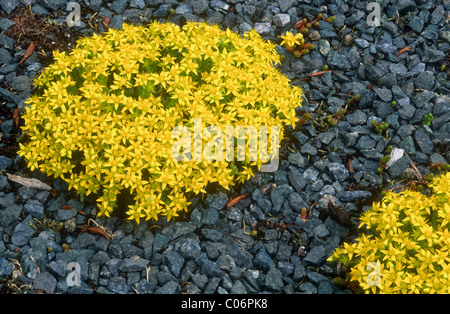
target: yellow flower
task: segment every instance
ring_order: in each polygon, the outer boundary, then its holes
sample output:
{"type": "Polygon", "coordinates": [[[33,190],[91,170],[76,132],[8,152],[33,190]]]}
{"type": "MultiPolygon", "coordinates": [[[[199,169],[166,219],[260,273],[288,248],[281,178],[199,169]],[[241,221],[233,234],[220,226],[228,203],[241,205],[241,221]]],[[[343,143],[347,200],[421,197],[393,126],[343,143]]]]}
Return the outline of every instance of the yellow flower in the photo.
{"type": "Polygon", "coordinates": [[[296,33],[298,34],[294,35],[290,32],[285,32],[287,33],[283,36],[284,35],[279,36],[284,40],[279,44],[281,45],[286,44],[287,48],[292,47],[297,44],[298,45],[302,45],[304,42],[303,35],[300,33],[296,33]]]}
{"type": "Polygon", "coordinates": [[[449,223],[450,225],[450,206],[449,202],[445,202],[447,203],[444,203],[442,208],[438,209],[438,215],[441,219],[442,218],[441,226],[443,227],[448,225],[449,223]]]}
{"type": "Polygon", "coordinates": [[[127,218],[130,220],[134,220],[139,224],[141,218],[145,217],[145,215],[146,214],[142,213],[142,209],[138,205],[134,204],[136,205],[129,205],[129,209],[126,214],[130,217],[127,218]]]}
{"type": "Polygon", "coordinates": [[[423,225],[419,227],[419,228],[421,232],[421,236],[417,239],[418,241],[423,240],[427,241],[428,245],[431,247],[435,241],[436,239],[436,237],[435,232],[431,226],[427,225],[423,225]]]}

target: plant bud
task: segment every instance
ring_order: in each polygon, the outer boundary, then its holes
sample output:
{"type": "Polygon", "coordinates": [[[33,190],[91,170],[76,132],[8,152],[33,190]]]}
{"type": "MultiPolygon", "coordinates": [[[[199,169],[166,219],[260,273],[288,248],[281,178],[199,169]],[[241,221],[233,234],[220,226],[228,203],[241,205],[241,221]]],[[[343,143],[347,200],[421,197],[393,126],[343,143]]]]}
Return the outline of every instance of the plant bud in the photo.
{"type": "Polygon", "coordinates": [[[301,57],[301,53],[297,50],[293,52],[293,56],[296,58],[300,58],[301,57]]]}

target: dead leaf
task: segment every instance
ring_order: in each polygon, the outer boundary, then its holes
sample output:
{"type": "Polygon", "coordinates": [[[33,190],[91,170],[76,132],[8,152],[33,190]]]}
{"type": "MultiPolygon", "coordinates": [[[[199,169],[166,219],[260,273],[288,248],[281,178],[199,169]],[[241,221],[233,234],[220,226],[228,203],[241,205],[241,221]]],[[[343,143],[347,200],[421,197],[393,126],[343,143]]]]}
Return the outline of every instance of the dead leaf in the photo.
{"type": "Polygon", "coordinates": [[[249,196],[249,193],[245,193],[245,194],[239,196],[233,199],[231,199],[227,202],[226,207],[228,209],[235,205],[243,199],[249,196]]]}
{"type": "Polygon", "coordinates": [[[31,55],[34,51],[35,47],[33,42],[31,42],[25,53],[23,57],[19,63],[20,64],[24,62],[27,58],[31,56],[31,55]]]}
{"type": "Polygon", "coordinates": [[[7,173],[7,175],[8,179],[12,181],[20,184],[24,186],[34,188],[39,190],[43,190],[50,191],[53,189],[50,186],[37,179],[33,178],[27,178],[7,173]]]}
{"type": "Polygon", "coordinates": [[[396,56],[397,57],[401,54],[408,51],[411,51],[411,47],[407,46],[407,47],[400,49],[396,56]]]}
{"type": "Polygon", "coordinates": [[[88,232],[95,235],[99,235],[103,236],[106,240],[110,241],[110,237],[107,234],[103,229],[99,227],[94,227],[86,226],[84,227],[83,227],[81,231],[84,232],[88,232]]]}
{"type": "Polygon", "coordinates": [[[16,128],[20,127],[19,126],[20,118],[19,112],[19,109],[15,109],[13,112],[13,119],[15,123],[16,128]]]}
{"type": "Polygon", "coordinates": [[[76,209],[70,205],[63,205],[62,207],[61,205],[61,210],[71,210],[76,209]]]}
{"type": "Polygon", "coordinates": [[[316,72],[309,74],[310,77],[314,77],[321,76],[325,73],[330,72],[331,74],[332,70],[328,70],[326,71],[322,71],[316,72]]]}
{"type": "Polygon", "coordinates": [[[108,17],[106,17],[103,22],[103,24],[105,27],[109,27],[110,18],[108,17]]]}
{"type": "Polygon", "coordinates": [[[348,170],[349,174],[353,175],[354,171],[352,165],[352,160],[356,158],[353,156],[352,156],[348,159],[347,164],[348,162],[348,170]]]}

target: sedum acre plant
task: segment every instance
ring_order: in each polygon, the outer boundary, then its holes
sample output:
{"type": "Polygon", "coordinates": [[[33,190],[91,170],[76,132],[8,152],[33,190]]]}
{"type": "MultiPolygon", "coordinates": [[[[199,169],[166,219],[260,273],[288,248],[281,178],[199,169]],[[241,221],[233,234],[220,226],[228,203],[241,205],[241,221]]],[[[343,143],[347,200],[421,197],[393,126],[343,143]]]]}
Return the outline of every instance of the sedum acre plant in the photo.
{"type": "MultiPolygon", "coordinates": [[[[279,141],[283,138],[282,127],[296,124],[295,108],[301,104],[302,89],[291,86],[289,80],[272,66],[280,61],[274,44],[265,41],[253,30],[242,35],[202,23],[187,23],[183,28],[169,23],[154,23],[147,27],[124,25],[122,31],[110,29],[107,33],[80,39],[70,54],[54,52],[55,61],[35,81],[36,92],[29,98],[23,129],[28,134],[29,142],[20,145],[19,155],[24,156],[31,170],[37,169],[65,181],[83,197],[92,193],[98,195],[99,213],[109,216],[117,206],[117,198],[126,190],[133,199],[126,213],[131,220],[154,219],[164,215],[169,221],[189,206],[188,195],[202,192],[209,183],[216,182],[227,189],[238,180],[245,180],[252,176],[252,167],[259,167],[268,160],[250,160],[247,149],[245,160],[237,161],[220,158],[216,160],[174,160],[171,150],[178,140],[171,131],[178,126],[184,126],[193,131],[195,119],[201,119],[202,127],[216,126],[225,132],[225,126],[280,127],[279,141]]],[[[204,149],[207,143],[207,138],[199,142],[204,149]]],[[[269,144],[268,151],[276,148],[269,144]]]]}
{"type": "Polygon", "coordinates": [[[406,190],[398,194],[391,191],[386,194],[381,202],[374,204],[371,210],[362,215],[360,229],[364,225],[369,234],[362,234],[356,243],[349,244],[345,243],[333,253],[328,261],[339,261],[350,268],[350,279],[357,282],[362,290],[367,293],[450,293],[450,188],[450,173],[445,173],[433,179],[429,186],[432,190],[429,196],[416,191],[406,190]]]}

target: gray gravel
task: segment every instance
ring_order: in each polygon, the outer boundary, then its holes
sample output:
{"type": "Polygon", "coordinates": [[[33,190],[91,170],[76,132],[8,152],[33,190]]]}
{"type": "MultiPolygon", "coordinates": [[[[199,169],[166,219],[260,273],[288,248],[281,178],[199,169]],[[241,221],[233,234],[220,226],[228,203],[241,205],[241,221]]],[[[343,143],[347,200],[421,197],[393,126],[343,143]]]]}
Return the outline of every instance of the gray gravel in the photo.
{"type": "MultiPolygon", "coordinates": [[[[250,193],[248,197],[229,209],[224,208],[229,196],[220,191],[208,194],[204,203],[194,198],[192,212],[181,222],[160,222],[151,226],[122,220],[117,217],[95,219],[96,209],[89,201],[82,203],[57,179],[54,184],[59,196],[23,187],[8,180],[4,172],[14,173],[25,170],[20,158],[0,157],[0,219],[0,291],[12,294],[12,283],[23,288],[18,292],[29,293],[39,290],[46,293],[178,294],[183,292],[204,294],[297,293],[331,294],[351,293],[350,289],[336,285],[332,279],[339,275],[335,265],[325,261],[342,241],[350,241],[355,237],[349,232],[356,229],[358,215],[377,199],[380,186],[387,187],[412,171],[409,157],[424,175],[431,162],[449,162],[450,106],[448,75],[449,27],[445,20],[450,3],[442,0],[431,1],[393,0],[381,1],[381,25],[376,28],[367,26],[367,3],[343,0],[317,1],[279,0],[274,1],[230,0],[157,1],[139,0],[116,0],[109,3],[99,0],[85,0],[80,2],[90,15],[81,17],[80,34],[93,34],[87,23],[95,12],[102,17],[111,17],[109,27],[120,29],[124,22],[141,23],[167,19],[179,24],[192,20],[219,24],[241,33],[254,27],[264,38],[280,42],[279,36],[290,30],[297,21],[305,17],[311,20],[319,13],[337,16],[333,24],[321,21],[319,29],[312,33],[317,49],[297,60],[281,46],[276,50],[285,57],[279,70],[304,89],[307,98],[298,113],[309,111],[318,121],[346,106],[349,95],[360,94],[360,100],[336,126],[321,131],[310,120],[300,129],[288,129],[290,150],[275,173],[257,173],[234,194],[250,193]],[[408,153],[389,168],[378,174],[379,161],[389,144],[408,153]],[[90,218],[112,231],[111,242],[101,236],[80,231],[90,218]],[[53,233],[55,227],[49,226],[36,230],[29,223],[43,218],[64,224],[62,230],[53,233]],[[387,133],[377,135],[370,120],[389,122],[387,133]],[[74,261],[79,267],[79,281],[67,280],[74,271],[66,266],[74,261]],[[332,73],[309,79],[309,74],[320,69],[327,64],[332,73]],[[270,181],[277,187],[264,196],[258,188],[270,181]],[[422,117],[431,112],[435,117],[430,126],[422,126],[422,117]],[[307,220],[301,218],[302,208],[308,208],[307,220]],[[408,46],[412,49],[397,56],[399,50],[408,46]],[[72,205],[74,210],[61,210],[62,205],[72,205]],[[347,214],[340,217],[336,208],[347,214]],[[352,171],[347,166],[351,156],[352,171]]],[[[0,21],[0,99],[12,110],[21,107],[29,94],[32,80],[42,67],[37,54],[32,61],[20,66],[13,40],[3,34],[14,23],[3,17],[0,21]]],[[[0,1],[0,9],[9,14],[25,1],[34,13],[46,18],[60,12],[67,15],[65,0],[0,1]]],[[[15,131],[13,120],[1,119],[2,138],[12,137],[15,131]]],[[[100,22],[98,31],[106,31],[100,22]]]]}

